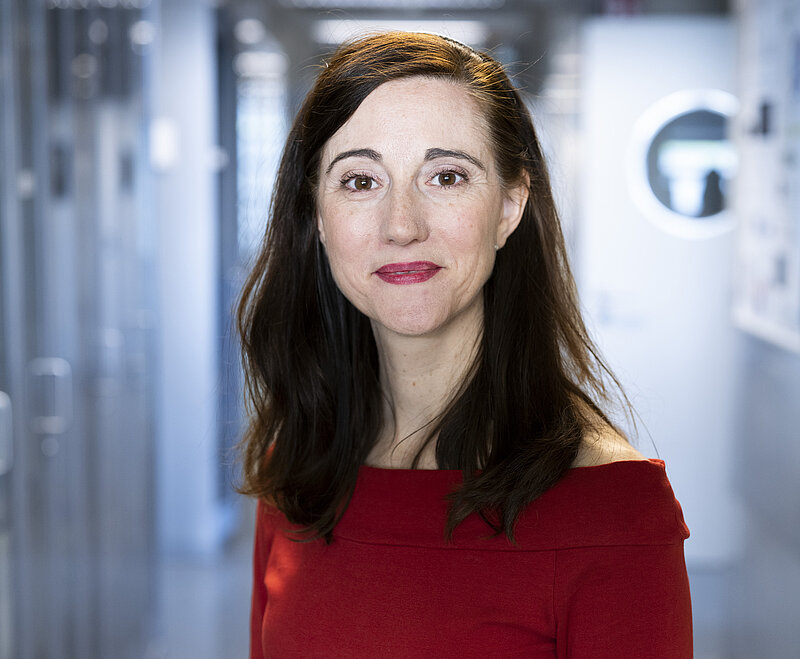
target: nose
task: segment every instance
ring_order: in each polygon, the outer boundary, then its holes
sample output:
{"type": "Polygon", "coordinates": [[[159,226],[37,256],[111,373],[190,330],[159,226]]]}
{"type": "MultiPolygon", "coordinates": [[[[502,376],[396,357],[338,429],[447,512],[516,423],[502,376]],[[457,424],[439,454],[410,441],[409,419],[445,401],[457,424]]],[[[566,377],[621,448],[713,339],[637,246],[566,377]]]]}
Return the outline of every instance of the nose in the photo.
{"type": "Polygon", "coordinates": [[[427,239],[429,231],[423,200],[417,198],[414,188],[401,189],[397,186],[390,193],[381,223],[381,238],[386,242],[402,245],[406,245],[417,241],[421,242],[427,239]]]}

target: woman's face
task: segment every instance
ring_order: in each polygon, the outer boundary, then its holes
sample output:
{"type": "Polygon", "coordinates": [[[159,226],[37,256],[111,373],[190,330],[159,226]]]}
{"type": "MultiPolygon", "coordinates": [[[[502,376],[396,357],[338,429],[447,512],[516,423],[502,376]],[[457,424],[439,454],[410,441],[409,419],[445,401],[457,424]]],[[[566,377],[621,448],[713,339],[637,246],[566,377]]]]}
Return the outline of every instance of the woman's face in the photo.
{"type": "Polygon", "coordinates": [[[485,122],[475,101],[459,86],[443,80],[416,77],[384,83],[368,95],[353,115],[328,141],[322,153],[318,197],[318,228],[336,284],[352,304],[372,320],[375,330],[411,336],[435,335],[459,321],[482,320],[482,289],[493,269],[496,245],[502,247],[519,222],[528,195],[524,185],[505,190],[498,176],[485,122]]]}

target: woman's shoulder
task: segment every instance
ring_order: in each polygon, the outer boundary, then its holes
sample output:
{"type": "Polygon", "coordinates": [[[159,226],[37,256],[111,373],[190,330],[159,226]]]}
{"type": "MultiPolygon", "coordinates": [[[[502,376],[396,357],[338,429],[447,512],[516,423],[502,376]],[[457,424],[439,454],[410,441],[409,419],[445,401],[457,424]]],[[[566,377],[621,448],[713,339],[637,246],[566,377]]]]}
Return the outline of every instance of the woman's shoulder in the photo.
{"type": "Polygon", "coordinates": [[[674,494],[663,461],[649,459],[632,445],[628,439],[610,425],[594,417],[591,427],[586,431],[571,467],[557,483],[532,504],[519,528],[523,535],[527,532],[538,538],[546,528],[552,531],[554,545],[562,547],[570,547],[633,544],[671,544],[683,541],[689,533],[684,521],[681,507],[674,494]]]}
{"type": "Polygon", "coordinates": [[[647,461],[646,457],[631,445],[628,440],[608,425],[605,429],[589,431],[585,434],[572,467],[587,467],[596,466],[623,461],[647,461]]]}
{"type": "Polygon", "coordinates": [[[588,435],[584,440],[577,457],[572,466],[554,486],[531,504],[519,529],[531,539],[539,537],[545,529],[552,531],[553,544],[561,548],[594,546],[674,544],[682,542],[689,536],[680,505],[675,496],[663,461],[650,459],[631,446],[623,436],[610,430],[588,435]]]}

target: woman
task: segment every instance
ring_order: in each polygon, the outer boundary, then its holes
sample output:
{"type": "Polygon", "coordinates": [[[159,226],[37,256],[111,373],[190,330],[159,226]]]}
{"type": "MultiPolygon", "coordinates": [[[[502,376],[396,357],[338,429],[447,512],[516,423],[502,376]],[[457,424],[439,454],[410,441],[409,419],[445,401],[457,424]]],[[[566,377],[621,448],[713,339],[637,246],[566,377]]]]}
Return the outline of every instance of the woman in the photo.
{"type": "Polygon", "coordinates": [[[243,492],[258,498],[251,628],[251,657],[322,656],[691,657],[691,616],[682,544],[688,533],[660,461],[648,461],[626,441],[601,407],[611,403],[601,372],[615,380],[598,356],[583,326],[542,154],[524,105],[497,61],[449,39],[431,35],[391,33],[361,39],[338,49],[321,73],[294,121],[281,163],[266,241],[243,292],[239,318],[253,419],[243,445],[243,492]]]}

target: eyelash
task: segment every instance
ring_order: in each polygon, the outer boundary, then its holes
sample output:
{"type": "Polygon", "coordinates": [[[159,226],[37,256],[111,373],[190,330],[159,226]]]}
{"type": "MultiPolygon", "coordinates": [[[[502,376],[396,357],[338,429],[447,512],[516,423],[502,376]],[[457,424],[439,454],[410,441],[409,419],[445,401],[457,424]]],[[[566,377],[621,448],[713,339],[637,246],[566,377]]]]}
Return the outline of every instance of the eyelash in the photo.
{"type": "MultiPolygon", "coordinates": [[[[444,174],[454,174],[462,179],[450,185],[439,185],[435,187],[444,188],[455,188],[469,181],[469,177],[466,171],[450,166],[438,170],[432,175],[430,181],[444,174]]],[[[358,190],[347,185],[356,178],[364,178],[369,179],[374,182],[378,182],[375,177],[365,172],[352,171],[347,173],[341,178],[340,183],[342,187],[347,189],[352,192],[367,192],[371,190],[358,190]]]]}

